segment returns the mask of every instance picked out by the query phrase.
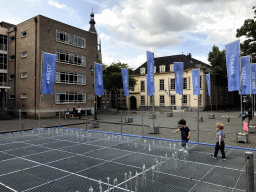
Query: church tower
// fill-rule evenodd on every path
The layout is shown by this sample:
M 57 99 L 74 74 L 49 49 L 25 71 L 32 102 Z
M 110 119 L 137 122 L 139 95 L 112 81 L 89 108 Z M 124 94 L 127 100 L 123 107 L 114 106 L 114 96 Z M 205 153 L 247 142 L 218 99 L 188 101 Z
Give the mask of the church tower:
M 90 32 L 94 32 L 97 33 L 96 29 L 95 28 L 95 23 L 96 23 L 94 19 L 94 16 L 93 9 L 90 15 L 90 21 L 89 22 L 90 26 L 89 30 Z

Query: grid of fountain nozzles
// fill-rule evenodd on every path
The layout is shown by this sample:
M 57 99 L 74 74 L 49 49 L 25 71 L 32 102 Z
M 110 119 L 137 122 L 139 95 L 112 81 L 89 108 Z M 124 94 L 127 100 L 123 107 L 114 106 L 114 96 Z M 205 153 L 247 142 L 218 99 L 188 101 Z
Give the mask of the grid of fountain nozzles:
M 214 146 L 188 144 L 189 152 L 188 154 L 178 151 L 181 147 L 179 142 L 170 141 L 127 136 L 115 134 L 88 131 L 64 128 L 51 128 L 0 135 L 0 191 L 71 191 L 75 192 L 88 191 L 90 192 L 95 191 L 99 192 L 108 191 L 157 191 L 161 192 L 168 191 L 182 192 L 189 191 L 237 191 L 245 191 L 246 186 L 244 166 L 245 166 L 244 150 L 226 148 L 227 160 L 223 162 L 219 157 L 216 161 L 209 156 L 214 150 Z

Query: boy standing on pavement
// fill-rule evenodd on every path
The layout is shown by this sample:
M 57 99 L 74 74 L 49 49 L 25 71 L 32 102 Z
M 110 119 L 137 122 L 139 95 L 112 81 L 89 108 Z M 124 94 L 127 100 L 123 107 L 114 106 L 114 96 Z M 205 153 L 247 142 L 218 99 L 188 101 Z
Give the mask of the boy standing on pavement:
M 215 125 L 217 133 L 216 136 L 216 142 L 214 155 L 210 155 L 212 156 L 212 158 L 216 159 L 217 157 L 218 151 L 220 150 L 222 154 L 222 159 L 225 160 L 226 160 L 225 151 L 224 152 L 225 145 L 224 141 L 225 135 L 224 130 L 223 132 L 224 126 L 222 123 L 218 122 Z
M 182 147 L 179 151 L 183 152 L 184 151 L 186 153 L 188 153 L 188 150 L 186 150 L 186 144 L 188 141 L 190 137 L 190 130 L 186 125 L 186 120 L 182 119 L 177 123 L 182 127 L 173 132 L 173 134 L 178 133 L 176 132 L 181 131 L 181 133 Z

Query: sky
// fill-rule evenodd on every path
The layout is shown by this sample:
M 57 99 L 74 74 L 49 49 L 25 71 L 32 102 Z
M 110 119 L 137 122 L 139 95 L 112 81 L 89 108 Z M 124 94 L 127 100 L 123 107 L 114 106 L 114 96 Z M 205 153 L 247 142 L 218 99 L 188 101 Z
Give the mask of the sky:
M 109 65 L 114 62 L 118 62 L 127 63 L 131 68 L 136 69 L 146 61 L 146 51 L 153 51 L 155 57 L 162 57 L 166 56 L 191 53 L 192 57 L 196 59 L 209 64 L 208 60 L 208 55 L 214 45 L 223 50 L 226 44 L 236 40 L 236 29 L 240 28 L 246 19 L 251 19 L 255 16 L 252 7 L 256 5 L 255 0 L 72 0 L 0 0 L 0 20 L 14 24 L 18 24 L 39 14 L 70 25 L 88 31 L 90 26 L 89 23 L 92 8 L 95 15 L 96 29 L 102 45 L 102 59 L 103 63 Z M 239 42 L 243 42 L 246 38 L 242 37 Z

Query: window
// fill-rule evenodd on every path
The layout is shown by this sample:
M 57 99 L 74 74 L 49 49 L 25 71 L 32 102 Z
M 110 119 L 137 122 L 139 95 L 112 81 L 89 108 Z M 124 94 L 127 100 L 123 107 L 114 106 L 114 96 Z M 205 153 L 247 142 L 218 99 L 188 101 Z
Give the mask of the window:
M 145 106 L 145 96 L 141 96 L 141 105 L 144 106 Z
M 15 55 L 11 55 L 11 56 L 9 56 L 9 61 L 14 61 L 15 60 Z M 1 54 L 0 54 L 1 55 Z M 1 57 L 1 56 L 0 56 Z M 1 58 L 0 58 L 1 59 Z
M 55 95 L 55 102 L 58 103 L 85 103 L 86 101 L 86 93 L 82 93 L 70 92 L 63 92 L 65 93 L 56 92 Z
M 189 75 L 188 80 L 188 89 L 192 88 L 191 87 L 191 77 Z
M 131 87 L 131 91 L 134 91 L 135 90 L 134 87 L 135 86 Z
M 160 67 L 160 73 L 166 72 L 165 71 L 165 67 L 166 66 L 162 65 Z
M 171 90 L 175 90 L 175 79 L 171 79 Z
M 160 106 L 164 106 L 165 104 L 164 95 L 160 95 Z
M 145 68 L 141 68 L 140 71 L 141 75 L 144 75 L 145 73 Z
M 27 78 L 27 72 L 23 72 L 22 74 L 21 72 L 21 78 Z
M 170 67 L 170 71 L 174 71 L 174 64 L 171 64 Z
M 21 53 L 21 58 L 23 58 L 27 57 L 27 51 Z
M 71 34 L 67 32 L 61 31 L 56 29 L 56 40 L 57 42 L 61 42 L 66 44 L 76 46 L 82 48 L 86 48 L 86 39 L 82 37 L 77 36 L 73 34 Z
M 15 78 L 15 74 L 11 74 L 13 75 L 9 75 L 9 80 L 14 80 Z
M 69 44 L 69 38 L 70 34 L 69 33 L 65 33 L 65 43 L 68 44 Z
M 7 54 L 1 54 L 0 52 L 0 69 L 8 70 L 7 69 Z M 14 58 L 15 60 L 15 55 Z
M 85 85 L 86 83 L 86 75 L 82 74 L 78 74 L 66 72 L 61 72 L 57 71 L 56 73 L 55 82 L 58 83 L 76 84 L 80 84 Z
M 145 81 L 141 81 L 141 92 L 145 92 Z
M 164 79 L 160 79 L 160 90 L 164 90 Z
M 153 96 L 150 96 L 150 105 L 153 106 L 154 102 Z
M 24 94 L 21 94 L 21 99 L 26 99 L 27 98 L 27 94 L 26 93 L 22 93 Z
M 56 51 L 56 62 L 59 62 L 69 64 L 80 66 L 86 67 L 86 60 L 85 56 L 81 56 L 70 53 L 64 52 Z
M 0 34 L 0 50 L 5 51 L 7 51 L 7 36 L 3 35 Z
M 15 99 L 15 95 L 14 94 L 10 94 L 12 95 L 9 95 L 9 99 Z
M 187 78 L 183 78 L 183 89 L 187 89 Z
M 198 106 L 202 106 L 202 96 L 201 93 L 198 97 Z
M 187 106 L 187 95 L 183 95 L 182 104 L 183 106 Z
M 171 95 L 171 105 L 176 105 L 175 96 L 176 95 Z
M 71 45 L 73 45 L 74 37 L 73 33 L 72 35 L 71 33 L 69 36 L 69 42 L 67 42 Z
M 202 76 L 200 74 L 200 90 L 202 87 Z
M 15 41 L 16 36 L 15 38 L 15 36 L 11 36 L 10 38 L 9 36 L 9 42 L 11 42 Z
M 26 37 L 27 35 L 27 31 L 23 31 L 22 33 L 21 31 L 21 37 Z
M 5 73 L 0 73 L 0 86 L 7 86 L 7 74 Z

